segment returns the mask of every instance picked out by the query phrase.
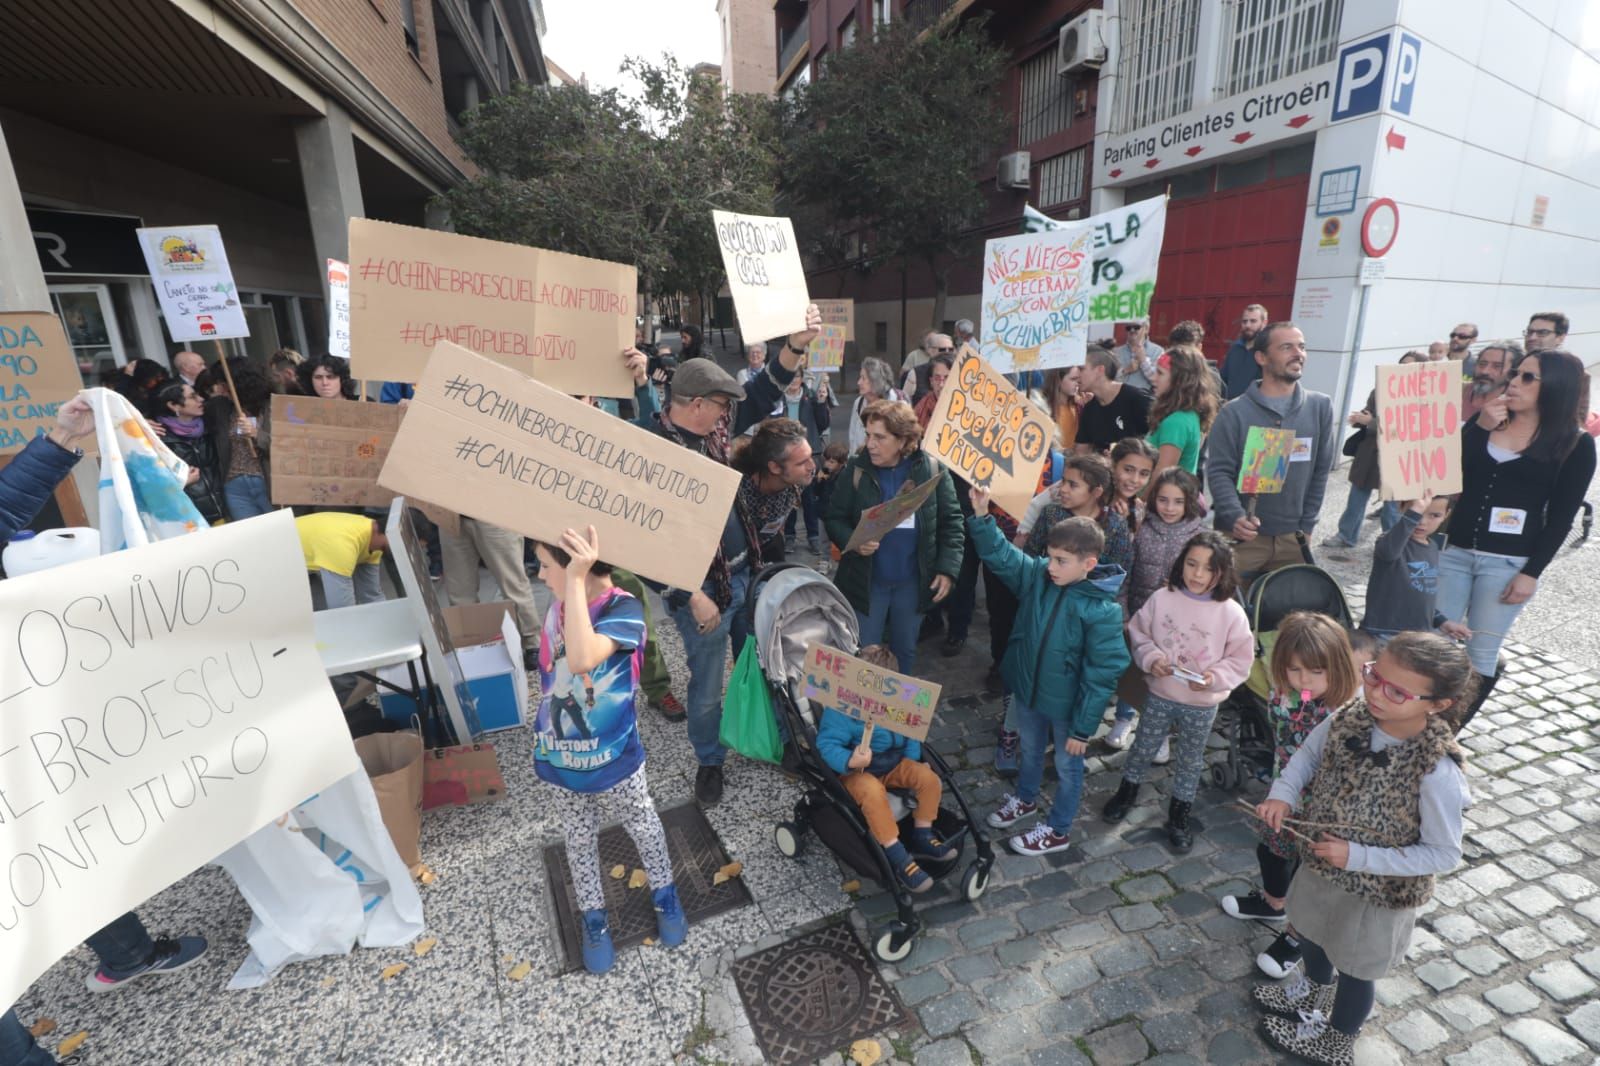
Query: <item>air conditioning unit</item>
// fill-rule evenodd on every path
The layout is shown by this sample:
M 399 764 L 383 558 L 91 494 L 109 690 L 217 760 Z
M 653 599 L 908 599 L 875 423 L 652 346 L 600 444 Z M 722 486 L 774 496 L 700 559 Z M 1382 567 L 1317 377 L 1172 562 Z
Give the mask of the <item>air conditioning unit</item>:
M 1027 152 L 1013 152 L 1000 157 L 997 169 L 997 187 L 1002 190 L 1013 189 L 1031 189 L 1032 184 L 1031 171 L 1031 154 Z
M 1064 76 L 1088 69 L 1097 69 L 1106 61 L 1107 51 L 1104 41 L 1105 16 L 1102 10 L 1089 10 L 1061 27 L 1058 39 L 1058 74 Z

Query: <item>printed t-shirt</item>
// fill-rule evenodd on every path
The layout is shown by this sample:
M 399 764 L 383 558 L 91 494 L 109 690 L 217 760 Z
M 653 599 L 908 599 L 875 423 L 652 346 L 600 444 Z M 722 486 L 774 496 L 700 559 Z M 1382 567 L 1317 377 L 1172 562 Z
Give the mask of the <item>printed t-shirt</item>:
M 588 673 L 574 677 L 567 665 L 562 601 L 552 601 L 540 634 L 539 666 L 542 697 L 535 718 L 535 769 L 540 779 L 576 792 L 592 793 L 608 790 L 637 771 L 645 763 L 635 715 L 635 697 L 647 635 L 643 609 L 637 599 L 620 589 L 610 589 L 588 605 L 594 632 L 615 642 L 617 651 Z

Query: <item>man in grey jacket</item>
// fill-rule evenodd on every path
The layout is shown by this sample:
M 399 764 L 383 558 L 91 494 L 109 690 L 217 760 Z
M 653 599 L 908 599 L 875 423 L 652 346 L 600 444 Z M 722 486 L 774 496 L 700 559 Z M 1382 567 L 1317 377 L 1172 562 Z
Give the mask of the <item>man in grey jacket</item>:
M 1256 333 L 1252 354 L 1261 369 L 1262 378 L 1224 406 L 1211 429 L 1205 475 L 1215 517 L 1215 528 L 1235 538 L 1235 562 L 1242 580 L 1247 582 L 1263 573 L 1305 560 L 1303 547 L 1315 526 L 1338 445 L 1331 399 L 1327 395 L 1305 389 L 1299 383 L 1307 359 L 1303 332 L 1289 322 L 1276 322 Z M 1258 496 L 1253 518 L 1236 489 L 1247 435 L 1251 426 L 1293 429 L 1297 440 L 1283 492 Z

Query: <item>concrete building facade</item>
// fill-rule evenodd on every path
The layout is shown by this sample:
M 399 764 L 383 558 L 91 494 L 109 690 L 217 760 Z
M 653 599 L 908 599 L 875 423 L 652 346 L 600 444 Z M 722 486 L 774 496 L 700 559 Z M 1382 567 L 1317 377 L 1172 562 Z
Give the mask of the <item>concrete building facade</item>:
M 727 91 L 769 94 L 773 92 L 776 72 L 774 59 L 775 23 L 771 0 L 716 0 L 721 37 L 721 80 Z

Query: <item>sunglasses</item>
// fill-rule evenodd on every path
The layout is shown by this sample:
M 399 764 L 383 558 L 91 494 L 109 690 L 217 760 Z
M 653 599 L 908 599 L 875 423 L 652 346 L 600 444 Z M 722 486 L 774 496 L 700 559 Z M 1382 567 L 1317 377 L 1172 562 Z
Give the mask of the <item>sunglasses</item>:
M 1524 385 L 1531 385 L 1540 381 L 1542 377 L 1530 371 L 1522 371 L 1511 374 L 1509 380 L 1518 381 Z
M 1451 339 L 1456 339 L 1471 340 L 1476 339 L 1477 335 L 1457 332 L 1453 332 L 1449 335 Z
M 1376 663 L 1370 661 L 1364 664 L 1362 671 L 1365 682 L 1378 690 L 1388 699 L 1397 703 L 1409 702 L 1415 700 L 1432 700 L 1435 696 L 1425 696 L 1412 693 L 1395 685 L 1383 678 L 1376 668 Z

